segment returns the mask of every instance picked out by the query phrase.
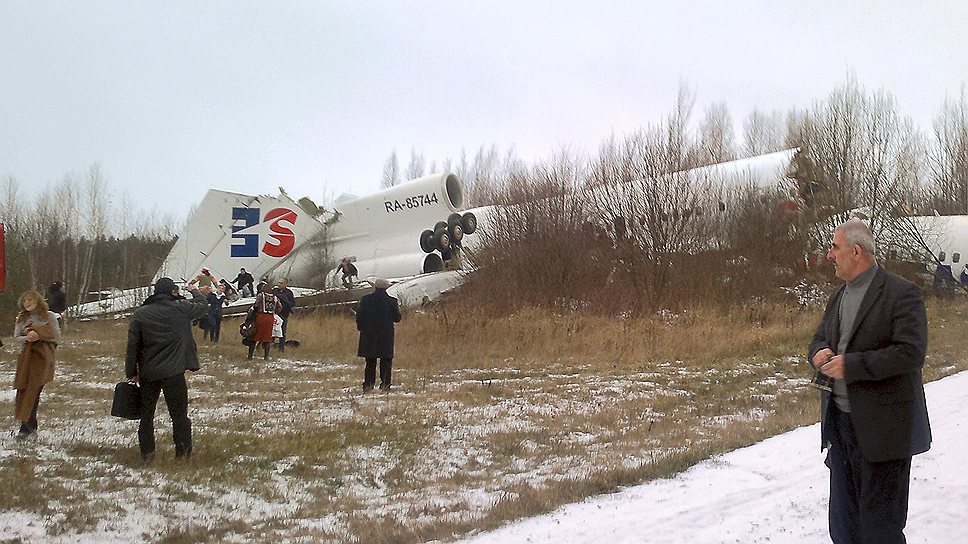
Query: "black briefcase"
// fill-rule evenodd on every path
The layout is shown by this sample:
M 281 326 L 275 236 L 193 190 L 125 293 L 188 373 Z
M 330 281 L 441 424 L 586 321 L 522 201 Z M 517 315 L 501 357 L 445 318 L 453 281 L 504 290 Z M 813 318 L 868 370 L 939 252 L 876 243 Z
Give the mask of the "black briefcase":
M 140 387 L 135 382 L 125 381 L 125 382 L 116 383 L 111 411 L 111 415 L 117 417 L 132 420 L 137 419 L 141 419 L 143 412 Z

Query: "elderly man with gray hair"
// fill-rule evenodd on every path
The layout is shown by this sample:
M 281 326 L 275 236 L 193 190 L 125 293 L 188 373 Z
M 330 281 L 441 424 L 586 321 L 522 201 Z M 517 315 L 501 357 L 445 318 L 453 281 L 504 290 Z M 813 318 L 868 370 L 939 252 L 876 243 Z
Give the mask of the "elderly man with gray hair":
M 821 394 L 821 447 L 827 449 L 826 464 L 830 470 L 829 531 L 834 544 L 904 544 L 912 456 L 927 451 L 932 442 L 922 378 L 927 342 L 926 311 L 920 287 L 880 267 L 875 260 L 875 242 L 870 228 L 856 219 L 836 227 L 826 258 L 834 264 L 836 276 L 846 282 L 830 296 L 822 319 L 808 348 L 808 359 L 821 375 L 831 379 L 831 386 Z
M 394 323 L 400 322 L 402 317 L 397 299 L 388 294 L 389 282 L 384 279 L 377 279 L 372 281 L 374 292 L 364 296 L 360 300 L 356 317 L 357 328 L 360 332 L 358 356 L 365 358 L 363 390 L 367 392 L 372 391 L 375 384 L 377 359 L 379 359 L 381 384 L 379 389 L 386 391 L 390 390 L 392 362 L 394 354 Z

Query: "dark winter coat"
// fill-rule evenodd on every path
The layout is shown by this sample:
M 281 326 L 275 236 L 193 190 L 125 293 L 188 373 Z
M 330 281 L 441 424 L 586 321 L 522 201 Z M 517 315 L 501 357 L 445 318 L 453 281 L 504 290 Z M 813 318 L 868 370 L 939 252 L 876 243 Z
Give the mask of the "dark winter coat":
M 51 289 L 48 293 L 47 299 L 49 310 L 58 314 L 62 314 L 68 307 L 66 294 L 61 289 Z
M 246 272 L 247 273 L 239 273 L 235 279 L 231 280 L 230 284 L 231 283 L 235 283 L 238 285 L 238 289 L 241 290 L 245 285 L 254 285 L 254 277 L 250 273 Z
M 165 293 L 153 294 L 134 312 L 129 329 L 125 371 L 128 378 L 138 375 L 141 383 L 149 383 L 180 374 L 188 370 L 196 371 L 200 368 L 191 325 L 193 320 L 207 317 L 209 305 L 204 294 L 195 291 L 191 301 Z
M 288 319 L 295 305 L 295 299 L 293 291 L 288 288 L 282 288 L 276 287 L 271 291 L 279 300 L 281 306 L 276 313 L 284 319 Z
M 357 328 L 360 332 L 358 356 L 368 358 L 392 358 L 394 345 L 394 323 L 400 322 L 402 318 L 397 299 L 388 295 L 385 289 L 377 289 L 373 292 L 361 298 L 356 315 Z
M 207 318 L 208 330 L 213 330 L 216 324 L 222 321 L 223 313 L 222 309 L 227 297 L 223 295 L 221 296 L 213 291 L 207 295 L 206 298 L 210 305 Z

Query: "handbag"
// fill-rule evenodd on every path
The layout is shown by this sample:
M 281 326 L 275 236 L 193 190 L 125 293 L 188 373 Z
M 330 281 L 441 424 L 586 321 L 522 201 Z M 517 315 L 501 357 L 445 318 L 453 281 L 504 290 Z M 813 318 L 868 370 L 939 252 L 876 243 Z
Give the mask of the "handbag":
M 114 390 L 114 394 L 111 411 L 111 415 L 117 417 L 130 420 L 141 419 L 143 410 L 140 387 L 136 383 L 129 381 L 126 381 L 117 383 Z
M 240 324 L 239 330 L 240 334 L 243 338 L 251 338 L 255 335 L 256 329 L 256 325 L 255 321 L 245 321 Z

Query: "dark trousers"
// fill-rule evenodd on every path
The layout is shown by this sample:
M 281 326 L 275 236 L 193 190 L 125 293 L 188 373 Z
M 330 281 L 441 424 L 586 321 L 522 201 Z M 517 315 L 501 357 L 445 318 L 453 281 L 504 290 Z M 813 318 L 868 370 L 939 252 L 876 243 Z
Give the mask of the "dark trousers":
M 364 388 L 372 388 L 375 383 L 377 358 L 365 358 L 364 380 L 363 384 Z M 392 358 L 379 358 L 380 375 L 381 383 L 381 388 L 389 388 L 391 383 Z
M 282 319 L 282 335 L 279 339 L 278 347 L 279 351 L 285 351 L 285 343 L 287 331 L 288 317 Z
M 191 422 L 188 416 L 188 395 L 187 384 L 184 373 L 176 375 L 156 381 L 140 384 L 144 413 L 140 422 L 138 434 L 140 451 L 142 455 L 155 452 L 154 426 L 153 421 L 158 400 L 163 390 L 169 414 L 172 420 L 173 438 L 175 446 L 176 457 L 190 456 L 192 449 Z
M 831 540 L 836 544 L 904 544 L 906 540 L 903 533 L 907 517 L 911 458 L 879 462 L 868 462 L 861 455 L 849 414 L 841 411 L 831 402 L 829 418 L 831 445 L 825 462 L 830 469 L 830 499 L 828 517 Z
M 220 338 L 220 329 L 222 320 L 219 316 L 214 322 L 215 323 L 210 323 L 209 335 L 212 342 L 217 343 Z
M 30 418 L 25 422 L 21 422 L 19 432 L 28 434 L 34 432 L 38 429 L 37 412 L 39 404 L 39 400 L 42 388 L 37 392 L 37 397 L 32 408 Z M 17 390 L 17 394 L 20 395 L 23 390 Z
M 252 359 L 256 348 L 257 344 L 263 347 L 264 353 L 264 359 L 268 359 L 270 350 L 271 342 L 253 342 L 248 347 L 248 359 Z

